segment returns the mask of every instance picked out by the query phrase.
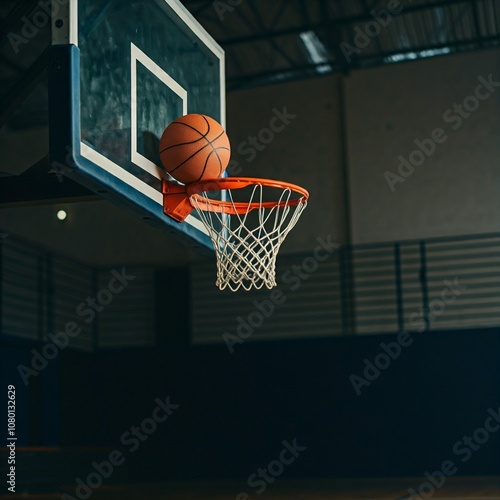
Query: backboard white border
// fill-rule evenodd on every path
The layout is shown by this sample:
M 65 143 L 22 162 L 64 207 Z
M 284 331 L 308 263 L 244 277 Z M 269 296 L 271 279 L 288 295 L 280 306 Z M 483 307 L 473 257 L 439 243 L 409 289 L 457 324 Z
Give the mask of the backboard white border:
M 179 0 L 154 0 L 160 5 L 167 5 L 204 45 L 209 50 L 219 59 L 220 97 L 220 123 L 226 129 L 225 63 L 225 57 L 224 50 L 217 43 L 204 29 Z M 163 209 L 163 196 L 161 192 L 139 179 L 123 168 L 109 159 L 102 155 L 80 140 L 79 144 L 80 148 L 79 154 L 94 165 L 98 166 L 105 172 L 127 185 L 135 191 L 145 196 Z M 52 45 L 70 45 L 79 46 L 78 12 L 79 8 L 79 0 L 68 0 L 64 2 L 57 0 L 51 0 L 58 3 L 59 9 L 52 9 L 52 13 L 58 13 L 52 17 Z M 143 52 L 132 44 L 131 56 L 132 69 L 131 76 L 136 79 L 136 65 L 138 60 L 162 81 L 168 81 L 170 88 L 176 88 L 183 96 L 184 89 Z M 137 137 L 135 132 L 135 138 L 131 142 L 132 152 L 131 161 L 159 179 L 158 167 L 152 162 L 137 152 Z M 208 232 L 201 221 L 190 215 L 184 222 L 208 237 Z M 134 110 L 133 117 L 136 121 L 136 106 L 137 102 L 133 93 L 131 101 Z M 183 102 L 184 113 L 187 113 L 187 92 Z M 151 171 L 154 164 L 154 174 Z M 136 127 L 131 127 L 134 132 Z M 134 89 L 137 83 L 135 79 Z M 78 153 L 75 149 L 74 154 Z
M 66 2 L 61 2 L 58 0 L 52 0 L 52 4 L 57 4 L 57 6 L 52 5 L 51 14 L 52 12 L 52 22 L 51 29 L 52 43 L 53 45 L 68 44 L 78 45 L 78 0 L 69 0 Z
M 225 130 L 226 128 L 226 115 L 225 84 L 226 80 L 225 73 L 225 53 L 221 46 L 210 36 L 193 16 L 189 13 L 184 5 L 178 0 L 156 0 L 160 3 L 166 3 L 191 30 L 219 59 L 221 63 L 220 68 L 221 96 L 220 94 L 221 110 L 221 124 Z
M 134 189 L 142 193 L 156 203 L 163 206 L 163 196 L 161 192 L 148 185 L 115 163 L 82 142 L 81 145 L 81 155 L 95 164 L 103 166 L 108 173 L 121 180 Z M 190 215 L 184 220 L 193 227 L 208 235 L 208 231 L 201 221 Z

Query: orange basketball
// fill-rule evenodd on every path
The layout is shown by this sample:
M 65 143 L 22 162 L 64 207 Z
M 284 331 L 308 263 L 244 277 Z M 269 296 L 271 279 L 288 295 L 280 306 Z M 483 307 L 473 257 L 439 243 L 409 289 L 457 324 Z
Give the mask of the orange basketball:
M 211 117 L 200 114 L 189 114 L 178 118 L 166 128 L 161 138 L 159 147 L 162 164 L 170 175 L 182 183 L 187 184 L 207 179 L 220 177 L 226 168 L 230 158 L 230 145 L 228 137 L 221 125 Z

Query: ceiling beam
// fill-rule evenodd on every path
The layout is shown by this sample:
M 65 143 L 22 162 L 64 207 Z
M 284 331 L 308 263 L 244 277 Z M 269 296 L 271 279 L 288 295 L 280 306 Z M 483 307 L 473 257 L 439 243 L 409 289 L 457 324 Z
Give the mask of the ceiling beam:
M 11 87 L 0 102 L 0 129 L 7 122 L 12 115 L 24 101 L 43 78 L 47 65 L 46 51 L 39 56 L 29 69 L 27 69 Z
M 36 0 L 23 0 L 18 2 L 16 6 L 5 19 L 0 25 L 0 36 L 3 41 L 8 37 L 8 34 L 14 30 L 22 19 L 22 18 L 28 14 L 34 9 L 37 4 Z
M 277 30 L 273 30 L 266 33 L 258 33 L 258 34 L 226 39 L 218 39 L 218 41 L 223 47 L 227 47 L 235 45 L 263 40 L 267 40 L 270 36 L 275 37 L 290 35 L 297 35 L 303 32 L 312 30 L 330 28 L 334 26 L 338 26 L 363 23 L 371 20 L 374 18 L 369 12 L 361 15 L 341 18 L 330 18 L 318 23 L 314 23 Z M 470 0 L 441 0 L 431 3 L 427 3 L 404 7 L 400 12 L 393 15 L 396 17 L 406 15 L 414 12 L 438 8 L 452 5 L 469 4 Z
M 331 71 L 320 74 L 315 69 L 319 66 L 324 66 L 326 63 L 303 65 L 291 68 L 283 68 L 272 71 L 241 75 L 228 79 L 227 85 L 228 91 L 253 87 L 265 84 L 267 85 L 300 79 L 300 75 L 308 77 L 318 76 L 326 76 L 329 74 L 340 74 L 345 72 L 345 68 L 338 61 L 328 62 L 332 69 Z M 367 55 L 358 55 L 349 68 L 355 70 L 388 63 L 383 60 L 391 56 L 416 52 L 423 52 L 435 49 L 446 48 L 450 48 L 452 53 L 456 53 L 470 50 L 471 45 L 476 44 L 475 39 L 469 39 L 456 42 L 413 47 L 406 49 L 388 51 Z M 490 48 L 495 48 L 500 46 L 500 36 L 483 37 L 483 49 Z M 286 78 L 274 78 L 278 75 L 287 75 Z M 408 59 L 400 62 L 410 62 L 415 59 Z M 446 54 L 440 54 L 434 57 L 441 57 L 446 56 Z M 389 64 L 399 64 L 395 62 Z
M 68 178 L 50 174 L 38 176 L 26 176 L 6 177 L 0 178 L 0 208 L 8 208 L 16 206 L 26 206 L 46 204 L 64 203 L 101 200 L 101 197 Z

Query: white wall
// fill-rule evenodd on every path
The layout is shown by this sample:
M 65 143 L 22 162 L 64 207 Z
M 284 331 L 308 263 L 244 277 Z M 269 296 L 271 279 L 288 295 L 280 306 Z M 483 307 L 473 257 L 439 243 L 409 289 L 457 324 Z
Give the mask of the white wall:
M 232 159 L 238 163 L 239 170 L 231 169 L 232 175 L 255 177 L 263 177 L 284 180 L 301 185 L 310 191 L 310 203 L 298 224 L 288 237 L 282 253 L 306 251 L 316 247 L 316 237 L 331 235 L 333 241 L 344 242 L 345 229 L 339 104 L 339 77 L 327 77 L 236 92 L 228 94 L 227 117 L 227 128 L 232 147 Z M 296 118 L 290 118 L 289 122 L 262 151 L 256 151 L 248 144 L 248 136 L 258 136 L 262 128 L 268 128 L 276 110 L 282 112 L 284 108 Z
M 453 107 L 473 95 L 481 77 L 500 82 L 500 51 L 489 50 L 357 71 L 345 78 L 349 177 L 349 196 L 352 242 L 359 243 L 491 232 L 500 230 L 500 87 L 492 92 L 468 118 L 463 118 L 459 127 Z M 335 241 L 345 242 L 345 223 L 342 163 L 341 123 L 339 105 L 339 77 L 322 78 L 230 93 L 228 97 L 228 132 L 232 142 L 233 158 L 240 168 L 234 174 L 246 176 L 278 178 L 300 184 L 311 190 L 311 202 L 298 225 L 290 235 L 283 252 L 306 251 L 312 247 L 317 235 L 332 234 Z M 414 141 L 429 138 L 435 128 L 442 128 L 447 137 L 406 179 L 398 174 L 399 154 L 407 159 L 417 147 Z M 261 152 L 249 153 L 248 135 L 258 136 L 260 129 L 268 127 L 275 108 L 281 111 L 284 107 L 296 116 Z M 387 171 L 397 175 L 405 182 L 394 182 L 392 191 L 384 175 Z
M 355 72 L 346 81 L 348 118 L 350 198 L 353 242 L 357 243 L 500 231 L 500 86 L 454 131 L 459 122 L 452 119 L 456 112 L 447 115 L 448 124 L 442 115 L 456 103 L 462 104 L 465 98 L 473 94 L 479 83 L 478 77 L 492 75 L 494 81 L 500 82 L 500 50 L 490 50 L 457 56 L 443 57 Z M 439 126 L 449 136 L 445 142 L 437 145 L 435 152 L 402 183 L 395 183 L 393 193 L 384 178 L 384 172 L 389 171 L 397 174 L 398 156 L 403 155 L 406 159 L 416 147 L 413 140 L 427 138 Z

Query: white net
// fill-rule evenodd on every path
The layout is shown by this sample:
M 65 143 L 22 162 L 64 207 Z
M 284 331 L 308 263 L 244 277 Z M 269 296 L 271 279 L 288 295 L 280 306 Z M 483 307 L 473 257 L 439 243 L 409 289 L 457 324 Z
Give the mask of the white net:
M 234 292 L 241 288 L 248 290 L 252 288 L 259 289 L 265 286 L 270 289 L 276 286 L 276 258 L 281 245 L 290 231 L 294 227 L 307 204 L 306 198 L 297 199 L 290 188 L 285 188 L 276 202 L 270 203 L 263 200 L 264 188 L 262 184 L 256 183 L 247 189 L 247 202 L 235 201 L 233 191 L 229 189 L 222 190 L 223 198 L 227 200 L 227 210 L 211 203 L 212 199 L 207 191 L 191 196 L 191 202 L 197 211 L 212 240 L 217 260 L 217 274 L 216 285 L 221 290 L 228 288 Z

